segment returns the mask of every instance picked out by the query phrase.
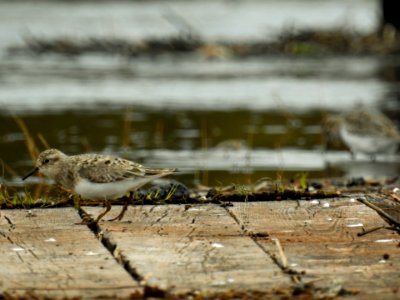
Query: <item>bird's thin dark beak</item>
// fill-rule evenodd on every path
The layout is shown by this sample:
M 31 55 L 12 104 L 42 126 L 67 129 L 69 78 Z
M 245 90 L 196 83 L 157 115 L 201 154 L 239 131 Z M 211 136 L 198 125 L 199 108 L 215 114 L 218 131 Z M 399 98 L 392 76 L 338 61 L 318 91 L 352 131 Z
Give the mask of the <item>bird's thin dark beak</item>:
M 24 180 L 36 173 L 39 169 L 37 166 L 36 168 L 35 168 L 22 178 L 22 180 Z

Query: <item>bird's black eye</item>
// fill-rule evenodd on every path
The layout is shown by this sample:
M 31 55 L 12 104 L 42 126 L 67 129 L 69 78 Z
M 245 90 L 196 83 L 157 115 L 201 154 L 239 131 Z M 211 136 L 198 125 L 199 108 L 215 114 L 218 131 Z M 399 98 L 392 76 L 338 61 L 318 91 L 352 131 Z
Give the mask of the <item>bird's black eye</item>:
M 45 164 L 49 163 L 50 160 L 49 159 L 45 159 L 44 162 Z

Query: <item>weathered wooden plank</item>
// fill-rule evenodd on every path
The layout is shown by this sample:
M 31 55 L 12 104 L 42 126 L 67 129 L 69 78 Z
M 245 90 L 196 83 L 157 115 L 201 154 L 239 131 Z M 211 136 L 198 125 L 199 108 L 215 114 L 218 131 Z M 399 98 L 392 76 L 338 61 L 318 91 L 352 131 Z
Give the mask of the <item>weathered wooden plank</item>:
M 35 209 L 28 213 L 24 210 L 0 210 L 0 298 L 5 296 L 33 298 L 46 296 L 53 299 L 60 298 L 91 298 L 95 297 L 114 298 L 127 298 L 140 295 L 142 290 L 126 271 L 118 264 L 110 253 L 86 226 L 73 224 L 81 220 L 78 214 L 74 208 L 63 208 L 59 209 Z
M 225 209 L 211 204 L 190 206 L 178 205 L 144 206 L 130 207 L 122 222 L 101 222 L 99 225 L 106 239 L 117 246 L 114 254 L 119 256 L 128 263 L 143 280 L 146 290 L 156 290 L 160 293 L 168 295 L 176 295 L 189 294 L 198 291 L 202 293 L 216 293 L 233 290 L 240 291 L 255 290 L 273 294 L 279 287 L 287 287 L 290 283 L 289 277 L 283 273 L 271 259 L 252 239 L 245 235 L 238 225 Z M 83 207 L 87 212 L 95 215 L 100 211 L 98 207 Z M 121 207 L 115 207 L 108 216 L 116 215 Z
M 400 238 L 398 234 L 387 230 L 382 230 L 359 237 L 357 233 L 361 232 L 362 226 L 369 228 L 380 225 L 385 224 L 376 212 L 364 205 L 353 200 L 298 201 L 285 201 L 242 203 L 236 203 L 229 209 L 243 225 L 247 229 L 255 233 L 259 232 L 268 233 L 270 238 L 258 241 L 266 251 L 280 257 L 274 237 L 278 239 L 282 246 L 290 268 L 306 274 L 302 277 L 305 282 L 312 282 L 317 285 L 328 288 L 335 285 L 339 285 L 344 289 L 358 292 L 358 298 L 368 298 L 371 294 L 380 295 L 380 299 L 400 297 L 400 250 L 399 246 Z

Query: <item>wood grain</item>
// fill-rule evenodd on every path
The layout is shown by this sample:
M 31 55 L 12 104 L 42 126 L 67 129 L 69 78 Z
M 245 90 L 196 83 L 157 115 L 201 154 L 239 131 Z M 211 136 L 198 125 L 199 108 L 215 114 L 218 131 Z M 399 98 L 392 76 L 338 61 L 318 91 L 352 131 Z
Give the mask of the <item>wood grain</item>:
M 309 295 L 313 298 L 335 297 L 347 292 L 355 299 L 394 299 L 399 298 L 400 266 L 400 239 L 397 233 L 381 230 L 359 237 L 362 226 L 368 228 L 386 224 L 375 211 L 358 202 L 340 199 L 328 199 L 316 201 L 280 201 L 237 203 L 232 207 L 224 208 L 217 205 L 173 205 L 129 207 L 122 222 L 102 222 L 98 224 L 99 234 L 112 250 L 112 255 L 87 226 L 74 225 L 81 220 L 73 208 L 23 210 L 0 210 L 0 297 L 41 298 L 135 298 L 150 297 L 183 298 L 199 295 L 213 299 L 217 294 L 221 298 L 270 298 L 291 297 L 296 288 L 314 286 L 311 290 L 302 291 L 303 295 Z M 87 212 L 97 216 L 102 207 L 83 207 Z M 119 213 L 121 207 L 114 207 L 107 217 L 112 217 Z M 275 239 L 283 246 L 280 252 Z M 297 279 L 292 281 L 294 273 Z
M 242 291 L 247 290 L 255 290 L 267 292 L 290 285 L 289 277 L 284 274 L 252 239 L 245 235 L 238 225 L 225 209 L 215 205 L 194 205 L 190 206 L 178 205 L 142 206 L 130 207 L 122 222 L 103 222 L 99 224 L 104 235 L 112 244 L 116 245 L 115 255 L 128 263 L 142 279 L 142 283 L 148 288 L 159 291 L 165 295 L 182 295 L 196 292 L 207 293 L 222 292 L 232 290 Z M 95 216 L 99 212 L 99 208 L 91 207 L 83 208 Z M 114 208 L 110 214 L 110 218 L 118 212 L 120 208 Z
M 28 212 L 24 210 L 0 210 L 0 294 L 4 297 L 24 297 L 28 298 L 45 297 L 53 299 L 78 297 L 91 298 L 99 297 L 110 298 L 124 298 L 140 296 L 142 291 L 137 282 L 117 263 L 113 257 L 89 229 L 87 226 L 75 225 L 81 219 L 74 208 L 62 208 L 58 209 L 35 209 Z
M 258 241 L 267 252 L 279 257 L 278 250 L 273 240 L 275 238 L 279 239 L 288 260 L 288 267 L 299 272 L 303 272 L 302 280 L 326 287 L 339 284 L 343 289 L 359 292 L 359 297 L 367 296 L 371 293 L 383 297 L 400 297 L 399 283 L 400 279 L 400 238 L 398 234 L 387 230 L 382 230 L 360 237 L 356 234 L 361 231 L 362 227 L 368 228 L 386 224 L 376 212 L 362 204 L 348 199 L 342 200 L 327 199 L 318 201 L 280 201 L 268 202 L 236 203 L 229 209 L 232 213 L 247 230 L 255 233 L 260 232 L 269 233 L 269 238 Z

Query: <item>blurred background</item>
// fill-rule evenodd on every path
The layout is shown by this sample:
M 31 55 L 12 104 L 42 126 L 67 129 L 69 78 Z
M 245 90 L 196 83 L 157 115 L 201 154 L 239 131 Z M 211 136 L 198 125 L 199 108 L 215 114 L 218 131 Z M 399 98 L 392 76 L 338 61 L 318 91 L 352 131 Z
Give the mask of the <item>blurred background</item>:
M 361 107 L 374 108 L 384 112 L 398 127 L 400 120 L 400 48 L 396 20 L 400 19 L 382 10 L 383 4 L 380 0 L 299 0 L 282 0 L 122 1 L 0 1 L 0 156 L 2 168 L 2 183 L 13 186 L 23 186 L 20 176 L 32 168 L 34 154 L 51 146 L 70 154 L 92 152 L 116 154 L 152 167 L 177 167 L 181 172 L 175 178 L 192 187 L 199 184 L 215 186 L 254 183 L 261 178 L 294 178 L 300 174 L 313 178 L 352 176 L 388 177 L 398 175 L 400 168 L 398 155 L 380 157 L 374 162 L 364 156 L 353 162 L 346 146 L 339 142 L 331 143 L 324 138 L 321 122 L 326 115 L 348 111 Z

